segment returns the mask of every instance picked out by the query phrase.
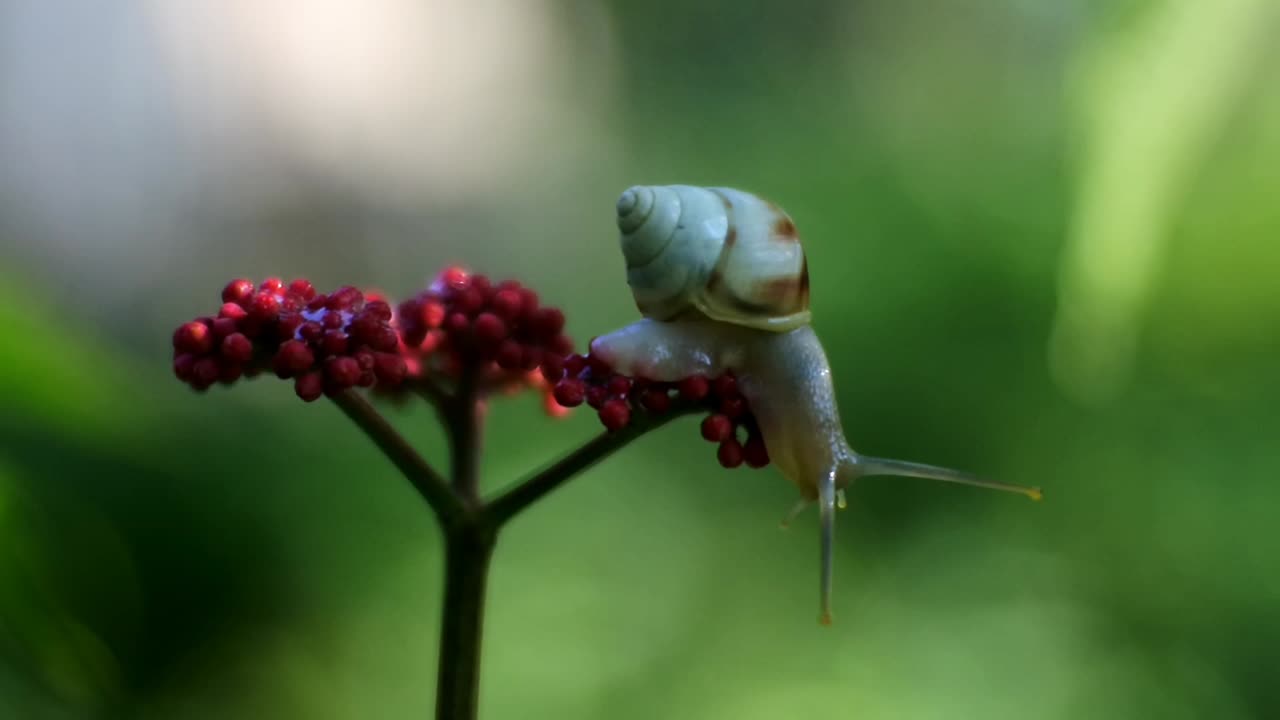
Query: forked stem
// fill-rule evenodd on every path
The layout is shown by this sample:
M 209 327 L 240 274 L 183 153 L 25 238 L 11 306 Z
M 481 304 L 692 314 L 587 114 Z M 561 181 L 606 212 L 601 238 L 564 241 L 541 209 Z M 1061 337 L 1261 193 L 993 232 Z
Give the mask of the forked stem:
M 488 570 L 500 528 L 510 519 L 597 462 L 646 433 L 694 410 L 692 406 L 675 406 L 667 414 L 639 417 L 623 430 L 599 436 L 489 500 L 479 496 L 480 458 L 484 415 L 481 409 L 483 394 L 474 375 L 464 376 L 452 393 L 433 384 L 421 383 L 414 389 L 435 406 L 448 431 L 452 461 L 449 481 L 428 464 L 367 400 L 355 390 L 348 390 L 333 397 L 336 404 L 406 476 L 434 511 L 443 531 L 445 548 L 444 598 L 438 668 L 436 717 L 440 720 L 473 720 L 477 715 L 485 598 Z

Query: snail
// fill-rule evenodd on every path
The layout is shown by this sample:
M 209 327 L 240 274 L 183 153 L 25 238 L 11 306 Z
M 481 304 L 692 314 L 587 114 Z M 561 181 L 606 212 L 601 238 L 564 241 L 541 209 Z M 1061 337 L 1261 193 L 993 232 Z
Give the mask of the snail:
M 820 622 L 830 624 L 835 510 L 845 505 L 843 491 L 858 477 L 880 475 L 911 476 L 1017 492 L 1039 500 L 1040 489 L 988 481 L 948 468 L 858 454 L 847 443 L 838 412 L 830 365 L 810 322 L 808 267 L 794 221 L 778 206 L 751 193 L 732 189 L 676 185 L 630 187 L 618 198 L 616 212 L 628 282 L 642 319 L 593 341 L 590 350 L 620 373 L 668 382 L 696 375 L 713 377 L 732 371 L 758 422 L 771 461 L 802 495 L 783 521 L 784 527 L 815 500 L 820 509 Z

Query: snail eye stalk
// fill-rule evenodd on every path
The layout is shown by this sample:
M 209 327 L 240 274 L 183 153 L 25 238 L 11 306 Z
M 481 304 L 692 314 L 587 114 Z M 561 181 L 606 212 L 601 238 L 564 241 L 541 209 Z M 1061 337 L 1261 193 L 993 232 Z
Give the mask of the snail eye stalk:
M 1020 494 L 1036 501 L 1042 500 L 1043 494 L 1041 488 L 998 482 L 984 479 L 958 470 L 925 464 L 893 459 L 856 455 L 853 472 L 856 477 L 879 476 L 893 476 L 922 478 Z

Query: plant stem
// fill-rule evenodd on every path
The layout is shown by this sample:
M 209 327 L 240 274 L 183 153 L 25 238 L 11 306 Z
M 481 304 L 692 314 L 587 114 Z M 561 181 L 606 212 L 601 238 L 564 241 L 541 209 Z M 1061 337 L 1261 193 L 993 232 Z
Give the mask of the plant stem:
M 401 471 L 422 497 L 426 500 L 442 523 L 464 512 L 463 504 L 455 494 L 451 492 L 446 481 L 385 419 L 377 410 L 354 389 L 348 389 L 332 398 L 338 406 L 378 447 Z
M 448 400 L 445 410 L 450 441 L 453 488 L 462 501 L 472 506 L 479 505 L 479 464 L 483 426 L 482 405 L 483 399 L 478 390 L 476 371 L 467 367 L 460 377 L 455 394 Z
M 485 595 L 489 565 L 497 533 L 476 515 L 476 521 L 459 526 L 445 534 L 445 582 L 437 678 L 436 720 L 472 720 L 477 717 Z
M 500 527 L 521 511 L 562 485 L 568 480 L 636 439 L 642 435 L 692 411 L 681 407 L 659 416 L 647 415 L 636 417 L 631 424 L 619 431 L 601 434 L 585 444 L 507 490 L 488 503 L 486 509 L 496 525 Z

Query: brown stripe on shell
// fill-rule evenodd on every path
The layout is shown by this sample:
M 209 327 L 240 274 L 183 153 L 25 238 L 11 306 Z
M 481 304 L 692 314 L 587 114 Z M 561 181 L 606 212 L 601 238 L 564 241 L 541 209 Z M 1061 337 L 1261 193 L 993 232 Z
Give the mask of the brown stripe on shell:
M 798 276 L 779 278 L 759 283 L 754 294 L 758 300 L 763 306 L 775 309 L 786 314 L 797 312 L 807 306 L 808 296 L 807 274 L 803 272 Z
M 810 283 L 807 262 L 807 256 L 802 260 L 802 266 L 800 278 L 800 290 L 803 307 L 808 307 L 810 299 Z
M 799 240 L 797 229 L 793 221 L 785 215 L 781 215 L 775 222 L 773 226 L 773 233 L 774 237 L 780 240 L 788 242 L 798 242 Z
M 714 292 L 717 287 L 723 282 L 723 277 L 719 268 L 715 268 L 710 272 L 705 289 L 709 292 Z
M 733 204 L 730 198 L 726 195 L 722 193 L 717 192 L 716 194 L 719 196 L 726 210 L 731 211 L 733 208 Z
M 736 242 L 737 232 L 735 226 L 729 225 L 723 244 L 727 248 L 733 246 Z

